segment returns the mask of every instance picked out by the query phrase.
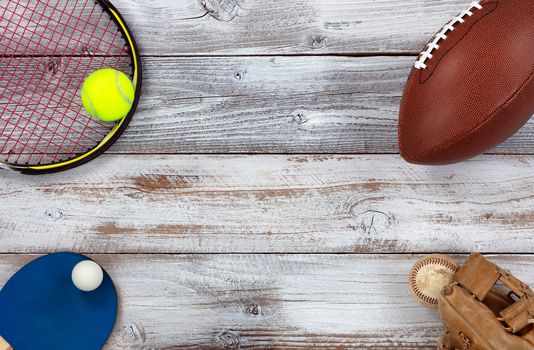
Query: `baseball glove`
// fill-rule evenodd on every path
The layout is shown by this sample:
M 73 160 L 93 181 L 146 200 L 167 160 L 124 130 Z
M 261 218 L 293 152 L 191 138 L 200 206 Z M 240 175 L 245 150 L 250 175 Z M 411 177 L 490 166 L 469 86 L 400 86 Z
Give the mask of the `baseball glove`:
M 456 274 L 454 282 L 445 288 L 438 301 L 439 310 L 447 330 L 439 342 L 438 350 L 534 350 L 534 292 L 526 285 L 506 271 L 488 261 L 479 254 L 471 254 L 464 266 Z

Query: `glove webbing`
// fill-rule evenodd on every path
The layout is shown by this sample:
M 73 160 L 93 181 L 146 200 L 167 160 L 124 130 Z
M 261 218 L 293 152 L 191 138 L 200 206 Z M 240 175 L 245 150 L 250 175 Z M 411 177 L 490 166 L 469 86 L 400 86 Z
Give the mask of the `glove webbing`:
M 479 254 L 472 254 L 469 258 L 469 263 L 464 265 L 458 272 L 458 283 L 475 296 L 479 301 L 484 302 L 488 294 L 498 281 L 510 289 L 509 296 L 517 301 L 507 308 L 501 311 L 498 320 L 505 324 L 507 332 L 516 333 L 522 330 L 526 327 L 534 323 L 534 292 L 525 284 L 503 269 L 488 261 Z

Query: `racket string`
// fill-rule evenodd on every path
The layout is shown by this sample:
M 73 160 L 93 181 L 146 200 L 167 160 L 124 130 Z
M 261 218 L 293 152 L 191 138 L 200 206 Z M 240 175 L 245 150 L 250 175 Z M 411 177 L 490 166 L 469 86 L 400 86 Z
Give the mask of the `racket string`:
M 29 123 L 25 124 L 28 125 L 28 124 Z M 39 123 L 36 124 L 39 125 Z
M 100 44 L 106 44 L 113 47 L 113 42 L 108 41 L 103 37 L 98 37 L 96 31 L 99 30 L 104 33 L 116 38 L 115 32 L 109 30 L 109 25 L 106 27 L 100 27 L 94 23 L 92 23 L 88 20 L 84 20 L 80 17 L 76 17 L 67 13 L 65 9 L 61 10 L 48 4 L 38 0 L 37 2 L 42 4 L 47 7 L 49 7 L 62 16 L 67 15 L 67 22 L 61 22 L 59 21 L 51 15 L 49 16 L 42 14 L 39 20 L 46 20 L 47 24 L 51 24 L 52 23 L 63 27 L 65 30 L 70 29 L 75 32 L 77 32 L 82 36 L 88 36 L 93 39 L 98 38 Z M 100 23 L 106 21 L 110 23 L 113 23 L 102 9 L 100 8 L 93 7 L 93 12 L 89 14 L 89 18 L 94 15 L 94 10 L 97 9 L 100 13 L 99 18 L 95 19 Z M 16 13 L 16 10 L 11 10 L 6 7 L 6 11 L 11 12 L 19 17 L 27 20 L 29 24 L 33 24 L 37 27 L 41 25 L 39 22 L 34 21 Z M 76 26 L 78 26 L 81 21 L 85 26 L 89 25 L 93 27 L 93 31 L 90 35 L 86 30 L 82 30 Z M 70 25 L 68 20 L 72 19 L 76 21 L 76 25 Z M 48 38 L 44 37 L 46 39 L 52 41 L 53 35 Z M 74 35 L 69 35 L 69 39 L 73 39 Z M 114 47 L 120 51 L 123 47 Z M 59 38 L 64 37 L 65 33 L 62 33 Z M 86 8 L 88 2 L 85 2 L 84 8 Z M 39 42 L 33 42 L 38 45 L 39 45 Z M 42 35 L 40 39 L 44 39 Z M 52 34 L 58 34 L 57 32 Z M 26 52 L 22 52 L 24 55 Z M 46 55 L 46 52 L 42 53 Z M 19 0 L 18 4 L 20 4 Z
M 0 125 L 0 154 L 7 155 L 8 161 L 18 163 L 52 163 L 81 154 L 94 147 L 106 137 L 114 126 L 91 118 L 83 109 L 78 93 L 85 78 L 95 70 L 108 67 L 128 72 L 132 67 L 124 38 L 115 23 L 100 6 L 92 1 L 64 1 L 65 6 L 59 7 L 60 1 L 35 1 L 30 4 L 30 0 L 9 1 L 3 9 L 0 21 L 4 29 L 0 44 L 2 72 L 0 78 L 0 120 L 5 125 Z M 75 7 L 71 10 L 68 5 L 74 3 Z M 52 58 L 47 65 L 42 62 Z
M 24 119 L 25 123 L 24 125 L 20 127 L 22 131 L 19 135 L 18 139 L 15 139 L 15 144 L 22 144 L 23 146 L 15 160 L 16 163 L 19 162 L 24 153 L 25 149 L 29 149 L 32 153 L 36 153 L 39 142 L 33 148 L 31 144 L 23 143 L 22 137 L 25 136 L 30 140 L 39 126 L 39 123 L 43 116 L 42 114 L 37 114 L 38 119 L 35 123 L 36 128 L 30 129 L 29 135 L 24 135 L 29 125 L 34 123 L 33 122 L 31 118 L 24 118 L 23 114 L 18 117 Z M 34 113 L 37 112 L 37 109 L 40 105 L 42 100 L 45 95 L 43 94 L 38 97 L 40 99 L 36 101 L 34 109 L 29 111 Z M 33 79 L 39 70 L 34 70 L 34 73 L 26 86 L 23 96 L 25 95 L 27 90 L 31 87 Z M 8 137 L 8 139 L 14 139 L 13 134 L 17 128 L 13 128 L 12 132 Z M 32 22 L 33 17 L 36 12 L 32 12 L 30 15 L 29 22 Z M 30 101 L 32 100 L 35 93 L 32 93 L 28 99 Z M 48 25 L 52 22 L 47 22 L 45 28 L 45 33 L 48 28 Z M 51 42 L 49 42 L 46 50 L 52 49 L 50 47 Z M 31 39 L 35 35 L 35 31 L 31 35 Z M 49 142 L 54 143 L 51 139 Z M 37 90 L 40 87 L 36 86 Z M 31 158 L 28 160 L 31 161 Z M 18 44 L 17 47 L 18 50 Z
M 15 143 L 15 147 L 17 144 L 21 144 L 20 139 L 21 141 L 22 132 L 18 138 L 14 138 L 13 135 L 17 127 L 22 129 L 24 131 L 28 124 L 27 120 L 23 127 L 15 123 L 15 126 L 7 137 L 8 140 L 13 140 Z M 16 77 L 13 74 L 12 77 L 7 80 L 7 86 L 19 86 L 12 79 Z M 20 95 L 25 96 L 29 86 L 26 86 Z M 15 43 L 17 44 L 16 49 L 23 43 L 20 41 Z M 20 151 L 21 155 L 24 151 L 24 149 L 27 146 L 23 144 L 23 148 Z M 10 20 L 10 22 L 17 13 L 13 12 Z M 14 30 L 11 40 L 12 40 L 16 34 Z M 20 160 L 20 153 L 16 160 L 16 162 Z M 29 67 L 28 65 L 23 73 L 27 73 L 26 72 Z M 33 74 L 34 76 L 37 72 L 35 69 Z M 31 13 L 30 21 L 32 17 L 34 13 Z M 13 94 L 12 97 L 13 98 L 17 95 Z M 1 152 L 5 152 L 3 147 Z M 8 152 L 12 153 L 12 149 Z M 10 64 L 13 58 L 11 57 Z M 18 105 L 15 106 L 18 107 Z M 19 101 L 22 102 L 24 101 Z

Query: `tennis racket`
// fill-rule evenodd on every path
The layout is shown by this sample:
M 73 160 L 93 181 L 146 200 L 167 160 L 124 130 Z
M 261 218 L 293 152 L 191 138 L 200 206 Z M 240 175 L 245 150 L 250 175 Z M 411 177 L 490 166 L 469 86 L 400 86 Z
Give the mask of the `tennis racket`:
M 135 111 L 139 100 L 141 87 L 141 64 L 137 47 L 134 39 L 124 20 L 116 9 L 106 0 L 1 0 L 0 5 L 0 167 L 28 174 L 48 173 L 69 169 L 90 161 L 108 149 L 125 130 Z M 135 97 L 128 115 L 117 122 L 109 123 L 93 118 L 83 107 L 79 92 L 85 79 L 93 72 L 105 68 L 112 68 L 127 74 L 135 87 Z

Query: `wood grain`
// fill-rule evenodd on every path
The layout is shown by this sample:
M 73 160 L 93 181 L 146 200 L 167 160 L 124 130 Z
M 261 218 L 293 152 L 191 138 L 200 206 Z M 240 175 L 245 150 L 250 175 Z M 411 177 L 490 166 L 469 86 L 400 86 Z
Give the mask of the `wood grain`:
M 139 109 L 127 131 L 110 151 L 116 153 L 302 153 L 397 153 L 397 130 L 398 112 L 403 89 L 415 57 L 264 57 L 144 58 L 145 71 L 143 93 Z M 490 152 L 494 153 L 522 153 L 529 154 L 534 152 L 534 121 L 530 121 L 515 137 Z M 62 78 L 49 75 L 50 84 L 57 84 Z
M 451 18 L 467 7 L 465 0 L 401 0 L 394 2 L 386 0 L 373 1 L 355 0 L 272 0 L 267 2 L 259 0 L 155 0 L 150 2 L 142 1 L 114 1 L 134 33 L 143 54 L 148 56 L 161 55 L 234 55 L 349 54 L 362 53 L 393 52 L 402 53 L 419 51 L 433 34 Z M 48 17 L 35 17 L 19 19 L 25 0 L 17 6 L 10 4 L 3 7 L 8 9 L 0 21 L 0 27 L 6 28 L 10 34 L 17 36 L 23 33 L 22 28 L 52 28 Z M 73 9 L 72 4 L 67 3 L 58 7 L 66 14 L 72 14 L 77 18 L 87 18 L 91 13 L 91 7 Z M 10 25 L 8 20 L 20 22 L 20 26 Z
M 362 58 L 340 57 L 258 57 L 236 58 L 145 58 L 145 80 L 144 91 L 139 110 L 127 131 L 111 151 L 119 153 L 396 153 L 398 111 L 405 82 L 415 59 L 414 57 L 372 57 Z M 497 153 L 534 153 L 534 121 L 529 123 L 512 139 L 491 152 Z
M 431 36 L 450 19 L 466 8 L 468 0 L 401 0 L 397 1 L 381 0 L 376 1 L 354 0 L 272 0 L 268 1 L 256 0 L 155 0 L 150 2 L 136 1 L 134 6 L 129 2 L 114 1 L 132 28 L 145 55 L 231 55 L 344 54 L 390 52 L 417 52 L 422 49 Z
M 449 252 L 472 252 L 530 253 L 534 219 L 534 198 L 530 195 L 534 173 L 534 157 L 488 156 L 456 166 L 437 168 L 409 166 L 396 156 L 140 156 L 107 155 L 77 170 L 49 176 L 21 177 L 16 174 L 0 173 L 0 181 L 10 185 L 1 187 L 0 248 L 2 252 L 27 253 L 67 250 L 118 253 L 218 253 L 327 252 L 392 253 L 444 251 Z
M 390 54 L 396 52 L 388 43 L 405 45 L 398 53 L 417 53 L 409 43 L 415 35 L 423 42 L 453 13 L 464 7 L 463 0 L 434 1 L 430 0 L 375 1 L 347 0 L 294 1 L 278 0 L 268 2 L 252 1 L 245 6 L 242 0 L 205 0 L 197 2 L 159 0 L 137 3 L 121 2 L 117 4 L 139 32 L 139 42 L 145 47 L 145 87 L 140 109 L 128 131 L 112 151 L 122 153 L 397 153 L 397 114 L 403 87 L 415 58 L 411 56 L 397 57 L 338 57 L 314 56 L 278 57 L 272 43 L 274 37 L 282 39 L 292 26 L 272 22 L 304 20 L 295 27 L 299 34 L 306 36 L 302 26 L 328 28 L 337 35 L 346 35 L 337 49 L 330 51 L 331 41 L 325 54 L 340 53 L 338 48 L 351 48 L 351 41 L 375 54 Z M 517 136 L 491 152 L 530 154 L 534 152 L 534 123 L 530 122 Z M 264 45 L 265 57 L 161 57 L 153 55 L 191 55 L 187 47 L 204 47 L 216 41 L 220 47 L 199 51 L 197 55 L 207 55 L 222 49 L 236 55 L 258 55 L 255 45 Z M 248 8 L 248 15 L 236 15 L 231 21 L 219 20 L 225 16 L 216 12 L 231 11 L 235 8 Z M 157 19 L 167 14 L 174 20 L 162 26 Z M 262 29 L 277 32 L 261 41 L 255 35 L 264 36 Z M 302 45 L 283 42 L 282 49 L 289 50 Z M 226 25 L 241 33 L 228 33 Z M 202 37 L 204 28 L 213 39 Z M 249 49 L 241 50 L 238 45 L 243 45 Z M 58 78 L 50 76 L 51 84 Z M 303 50 L 299 54 L 314 53 Z M 203 26 L 214 26 L 210 31 Z M 150 49 L 152 44 L 161 47 Z
M 148 58 L 144 60 L 145 68 L 143 94 L 140 106 L 128 130 L 112 150 L 118 153 L 278 153 L 293 152 L 302 153 L 317 152 L 396 152 L 396 125 L 398 106 L 404 83 L 414 58 L 375 58 L 309 57 L 254 57 L 250 58 Z M 60 77 L 45 75 L 49 83 L 63 90 Z M 7 95 L 0 105 L 8 105 L 9 99 Z M 35 72 L 30 69 L 25 73 L 30 76 Z M 30 90 L 19 94 L 31 94 Z M 77 95 L 79 91 L 70 91 Z
M 269 0 L 136 0 L 115 2 L 133 30 L 142 51 L 145 70 L 143 99 L 130 127 L 109 153 L 81 168 L 56 175 L 29 178 L 0 171 L 0 285 L 36 254 L 58 251 L 88 252 L 110 272 L 119 289 L 121 305 L 117 326 L 106 349 L 403 349 L 434 350 L 442 327 L 436 312 L 419 306 L 408 293 L 407 273 L 419 256 L 411 253 L 480 251 L 507 254 L 490 257 L 528 283 L 534 284 L 532 237 L 534 219 L 532 190 L 534 155 L 485 156 L 456 166 L 435 168 L 415 167 L 404 163 L 397 155 L 397 114 L 403 87 L 418 51 L 443 24 L 466 6 L 466 0 Z M 520 133 L 492 153 L 534 153 L 534 122 L 529 122 Z M 265 154 L 261 155 L 216 155 L 220 153 Z M 311 155 L 277 155 L 285 152 Z
M 121 153 L 139 152 L 190 153 L 281 153 L 362 152 L 396 152 L 396 121 L 401 92 L 413 59 L 402 58 L 280 57 L 256 57 L 252 58 L 162 58 L 145 60 L 146 73 L 144 93 L 139 110 L 126 134 L 122 137 L 113 151 Z
M 106 349 L 337 349 L 423 349 L 434 350 L 442 327 L 437 311 L 420 306 L 409 294 L 406 275 L 419 256 L 401 255 L 154 255 L 91 255 L 106 268 L 117 285 L 121 305 L 118 322 Z M 491 256 L 491 260 L 510 270 L 527 283 L 534 283 L 533 256 Z M 21 266 L 35 257 L 28 255 L 0 255 L 0 286 Z

